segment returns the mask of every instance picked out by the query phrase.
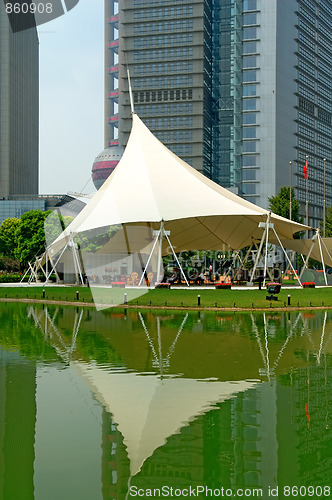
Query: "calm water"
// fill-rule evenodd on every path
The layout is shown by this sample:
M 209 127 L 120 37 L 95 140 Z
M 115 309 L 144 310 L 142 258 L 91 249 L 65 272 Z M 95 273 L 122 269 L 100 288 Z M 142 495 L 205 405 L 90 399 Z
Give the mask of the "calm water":
M 332 402 L 332 313 L 221 313 L 128 311 L 127 314 L 67 307 L 3 304 L 0 310 L 0 499 L 77 500 L 144 498 L 215 498 L 236 495 L 259 498 L 330 498 L 332 489 L 332 447 L 331 426 Z

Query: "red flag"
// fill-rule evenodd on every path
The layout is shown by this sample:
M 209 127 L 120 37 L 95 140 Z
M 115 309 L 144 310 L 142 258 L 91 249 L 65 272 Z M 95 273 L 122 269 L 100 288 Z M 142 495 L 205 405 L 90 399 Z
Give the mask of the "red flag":
M 307 164 L 307 160 L 306 160 L 303 170 L 305 180 L 307 180 L 307 171 L 308 173 Z

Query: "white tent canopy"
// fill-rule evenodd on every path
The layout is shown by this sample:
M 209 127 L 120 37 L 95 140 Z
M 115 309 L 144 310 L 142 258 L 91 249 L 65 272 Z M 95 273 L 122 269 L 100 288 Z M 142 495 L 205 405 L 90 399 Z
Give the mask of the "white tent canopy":
M 260 240 L 264 230 L 258 226 L 260 222 L 266 222 L 269 212 L 243 199 L 210 180 L 176 156 L 169 150 L 153 135 L 136 114 L 133 113 L 133 125 L 126 149 L 117 167 L 87 205 L 51 246 L 53 255 L 66 245 L 73 235 L 98 228 L 106 228 L 113 225 L 147 226 L 149 230 L 158 229 L 163 220 L 165 230 L 170 231 L 170 237 L 175 251 L 190 250 L 217 250 L 225 246 L 238 250 L 248 245 L 255 239 Z M 280 237 L 288 239 L 296 232 L 307 229 L 307 227 L 279 216 L 272 213 L 270 221 Z M 270 243 L 277 243 L 272 233 Z

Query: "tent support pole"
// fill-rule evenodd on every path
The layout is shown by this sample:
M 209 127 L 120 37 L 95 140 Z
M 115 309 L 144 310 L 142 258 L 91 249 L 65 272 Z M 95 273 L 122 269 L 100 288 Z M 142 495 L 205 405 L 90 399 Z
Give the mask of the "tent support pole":
M 240 250 L 239 252 L 238 250 L 235 254 L 234 256 L 233 254 L 233 259 L 230 266 L 229 267 L 224 277 L 224 283 L 226 282 L 225 279 L 226 280 L 230 273 L 233 268 L 233 266 L 236 260 L 239 255 Z
M 83 277 L 81 272 L 81 268 L 78 257 L 73 239 L 72 240 L 72 249 L 74 261 L 75 271 L 77 282 L 79 282 L 79 277 L 82 285 L 84 284 L 84 282 Z
M 299 283 L 301 287 L 302 285 L 301 281 L 300 279 L 294 268 L 288 255 L 282 244 L 276 231 L 273 226 L 273 231 L 284 254 L 294 274 L 297 278 L 297 279 Z
M 165 222 L 161 221 L 161 225 L 159 230 L 155 232 L 155 240 L 147 262 L 139 282 L 139 287 L 143 280 L 144 275 L 146 271 L 150 261 L 156 245 L 159 238 L 160 240 L 158 259 L 158 271 L 157 278 L 159 278 L 160 269 L 162 261 L 162 241 L 163 237 L 165 237 L 172 251 L 174 257 L 179 267 L 181 273 L 188 287 L 189 284 L 185 275 L 182 267 L 177 257 L 174 249 L 170 241 L 169 236 L 169 231 L 165 231 L 164 227 L 164 223 Z
M 164 224 L 162 220 L 161 222 L 159 238 L 158 260 L 157 263 L 157 283 L 160 283 L 163 277 L 162 272 L 161 274 L 162 258 L 162 244 L 164 229 Z
M 37 275 L 37 268 L 35 264 L 33 268 L 30 262 L 28 263 L 31 273 L 31 277 L 35 277 L 34 278 L 36 281 L 36 283 L 38 278 Z
M 50 273 L 51 275 L 53 269 L 55 269 L 56 265 L 57 265 L 66 249 L 67 249 L 68 245 L 69 242 L 68 241 L 62 250 L 59 257 L 58 258 L 55 264 L 54 265 L 52 261 L 52 267 L 50 272 L 48 276 L 47 277 L 47 281 L 50 276 Z
M 174 257 L 178 265 L 182 275 L 187 285 L 188 287 L 189 285 L 189 284 L 186 277 L 182 267 L 179 261 L 172 245 L 168 236 L 168 234 L 165 234 L 167 240 L 170 246 Z
M 29 271 L 29 267 L 25 272 L 21 280 L 22 283 L 25 277 L 28 273 Z
M 318 239 L 319 247 L 321 258 L 322 263 L 323 267 L 324 277 L 326 287 L 328 285 L 327 280 L 326 272 L 325 267 L 324 257 L 323 256 L 321 244 L 321 239 L 320 234 L 318 229 Z
M 254 277 L 259 260 L 263 245 L 265 239 L 266 231 L 266 226 L 265 226 L 263 234 L 258 250 L 256 258 L 252 272 L 250 280 L 250 283 L 252 283 L 254 279 Z
M 266 243 L 265 252 L 264 265 L 264 269 L 263 286 L 265 286 L 266 277 L 267 269 L 267 265 L 268 247 L 268 237 L 270 222 L 270 211 L 267 217 L 266 230 Z
M 160 230 L 158 230 L 155 236 L 155 240 L 151 251 L 149 256 L 145 267 L 143 270 L 143 272 L 139 282 L 139 285 L 137 286 L 140 286 L 143 280 L 144 274 L 145 276 L 146 271 L 151 259 L 153 253 L 159 237 L 161 232 L 161 228 Z
M 60 280 L 58 273 L 55 266 L 54 266 L 52 258 L 49 253 L 47 249 L 46 248 L 45 255 L 46 259 L 46 263 L 48 262 L 48 258 L 50 262 L 52 267 L 51 266 L 51 271 L 49 275 L 47 276 L 46 277 L 46 281 L 48 281 L 48 277 L 49 277 L 52 271 L 53 270 L 56 276 L 57 281 L 59 282 Z
M 308 264 L 310 256 L 312 252 L 316 238 L 317 238 L 318 230 L 317 228 L 316 233 L 312 239 L 312 244 L 309 251 L 300 274 L 299 279 L 302 280 L 302 276 L 306 268 L 308 268 Z
M 326 246 L 326 245 L 323 238 L 321 238 L 321 242 L 325 249 L 329 258 L 332 260 L 332 257 L 327 247 Z
M 290 250 L 290 255 L 289 260 L 292 261 L 294 259 L 295 253 L 293 250 Z M 285 269 L 284 275 L 286 275 L 290 267 L 289 262 L 287 262 L 287 265 Z

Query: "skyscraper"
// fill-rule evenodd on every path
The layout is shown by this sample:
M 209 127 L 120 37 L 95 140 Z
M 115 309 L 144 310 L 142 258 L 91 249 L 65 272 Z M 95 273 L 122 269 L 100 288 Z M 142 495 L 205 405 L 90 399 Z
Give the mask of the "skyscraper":
M 13 33 L 5 8 L 4 2 L 0 2 L 0 199 L 8 199 L 11 195 L 38 194 L 38 122 L 39 118 L 38 75 L 38 40 L 36 28 Z
M 213 73 L 212 69 L 213 31 L 213 18 L 212 1 L 145 1 L 129 0 L 120 4 L 120 11 L 115 0 L 106 0 L 106 88 L 105 147 L 119 141 L 121 146 L 125 144 L 130 130 L 130 109 L 126 65 L 130 70 L 136 111 L 158 138 L 175 153 L 197 169 L 213 179 L 218 177 L 212 166 L 213 140 L 217 110 L 213 105 Z
M 262 207 L 268 208 L 268 198 L 277 194 L 283 185 L 294 187 L 305 220 L 307 205 L 310 225 L 317 227 L 322 218 L 324 192 L 327 206 L 332 203 L 332 78 L 331 38 L 332 34 L 332 0 L 182 0 L 129 0 L 119 3 L 114 0 L 105 0 L 105 80 L 105 147 L 114 144 L 125 145 L 130 128 L 130 109 L 126 65 L 130 70 L 136 111 L 159 139 L 179 156 L 209 177 Z M 308 181 L 304 179 L 303 168 L 308 158 Z

